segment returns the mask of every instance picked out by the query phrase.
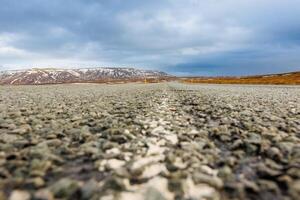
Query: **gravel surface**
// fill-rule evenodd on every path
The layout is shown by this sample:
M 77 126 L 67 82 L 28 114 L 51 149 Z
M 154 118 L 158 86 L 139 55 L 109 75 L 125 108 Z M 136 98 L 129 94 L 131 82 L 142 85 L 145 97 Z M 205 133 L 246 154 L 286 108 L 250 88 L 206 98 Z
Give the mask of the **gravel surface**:
M 88 199 L 157 200 L 180 199 L 193 200 L 204 199 L 209 200 L 228 199 L 265 199 L 280 200 L 299 199 L 300 195 L 300 87 L 286 86 L 194 85 L 188 85 L 175 83 L 107 85 L 83 84 L 40 86 L 0 86 L 0 199 L 19 200 Z

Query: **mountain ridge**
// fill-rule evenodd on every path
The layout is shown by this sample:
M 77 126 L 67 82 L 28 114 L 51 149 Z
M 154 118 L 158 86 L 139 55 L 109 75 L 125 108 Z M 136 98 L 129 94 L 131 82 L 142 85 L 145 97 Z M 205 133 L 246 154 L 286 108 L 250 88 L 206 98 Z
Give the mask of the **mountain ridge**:
M 36 68 L 28 69 L 14 70 L 0 71 L 0 84 L 17 85 L 24 85 L 31 84 L 29 85 L 50 84 L 70 83 L 81 82 L 94 82 L 108 80 L 124 80 L 150 78 L 154 78 L 171 77 L 171 75 L 161 71 L 153 70 L 149 70 L 137 69 L 129 67 L 120 67 L 116 68 L 110 67 L 94 67 L 92 68 L 75 68 L 71 69 L 55 68 Z

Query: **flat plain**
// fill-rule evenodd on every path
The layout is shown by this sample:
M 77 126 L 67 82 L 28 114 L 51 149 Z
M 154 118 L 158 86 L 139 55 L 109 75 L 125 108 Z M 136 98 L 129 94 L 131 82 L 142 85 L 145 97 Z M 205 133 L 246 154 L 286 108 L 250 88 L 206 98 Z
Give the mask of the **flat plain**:
M 106 199 L 154 200 L 183 199 L 189 200 L 204 199 L 216 200 L 221 199 L 299 199 L 300 193 L 300 86 L 228 85 L 186 84 L 174 82 L 168 83 L 144 84 L 133 83 L 116 85 L 98 84 L 82 84 L 27 86 L 0 86 L 0 199 Z
M 289 72 L 291 73 L 273 74 L 262 75 L 250 76 L 244 76 L 236 77 L 238 76 L 228 77 L 198 77 L 182 78 L 181 81 L 187 83 L 201 83 L 228 84 L 250 84 L 271 85 L 300 85 L 300 72 Z

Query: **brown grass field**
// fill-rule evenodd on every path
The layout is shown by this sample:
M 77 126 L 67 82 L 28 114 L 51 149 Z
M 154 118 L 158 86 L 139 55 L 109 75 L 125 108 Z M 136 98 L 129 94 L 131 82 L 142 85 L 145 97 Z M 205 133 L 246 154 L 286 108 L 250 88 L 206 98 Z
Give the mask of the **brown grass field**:
M 299 72 L 295 72 L 280 74 L 259 75 L 255 76 L 230 77 L 189 77 L 181 78 L 181 81 L 185 83 L 199 83 L 220 84 L 266 84 L 287 85 L 300 85 L 300 70 Z

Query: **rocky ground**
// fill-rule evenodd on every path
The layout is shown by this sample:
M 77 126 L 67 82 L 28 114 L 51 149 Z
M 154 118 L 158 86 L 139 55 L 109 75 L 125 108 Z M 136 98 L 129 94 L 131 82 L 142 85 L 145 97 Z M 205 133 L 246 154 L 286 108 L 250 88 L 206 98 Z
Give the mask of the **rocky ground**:
M 178 199 L 193 200 L 204 199 L 209 200 L 228 199 L 266 199 L 279 200 L 300 199 L 300 87 L 276 86 L 191 85 L 175 83 L 155 84 L 94 85 L 84 84 L 41 86 L 0 86 L 0 199 L 18 200 L 85 199 L 159 200 Z

